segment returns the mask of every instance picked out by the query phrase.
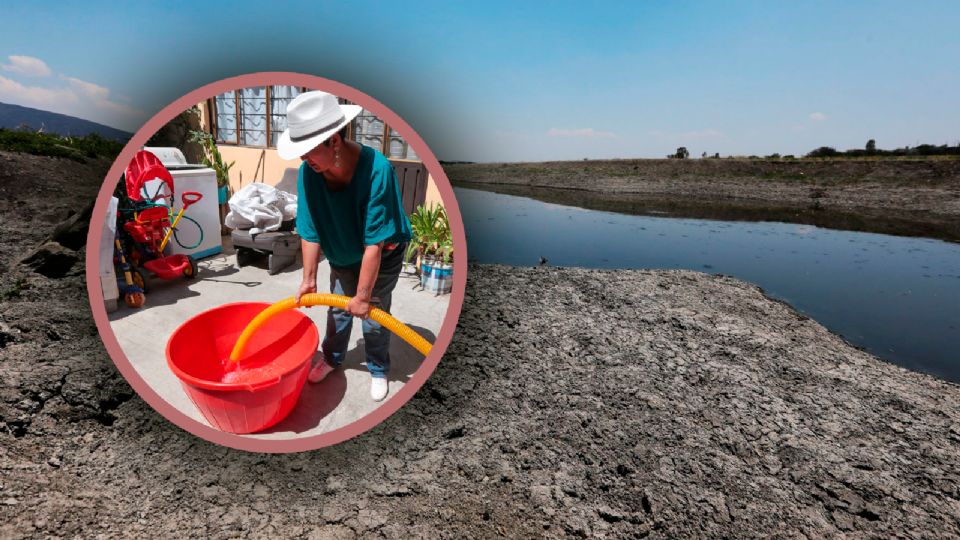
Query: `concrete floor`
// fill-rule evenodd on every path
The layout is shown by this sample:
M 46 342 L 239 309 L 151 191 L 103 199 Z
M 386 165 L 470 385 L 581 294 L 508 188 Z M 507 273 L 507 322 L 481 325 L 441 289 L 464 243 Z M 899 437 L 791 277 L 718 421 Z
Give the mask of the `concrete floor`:
M 302 268 L 300 261 L 271 277 L 266 270 L 266 259 L 259 265 L 239 268 L 228 237 L 224 237 L 224 253 L 200 260 L 198 276 L 196 280 L 179 279 L 167 281 L 151 278 L 145 307 L 135 310 L 122 305 L 110 315 L 111 326 L 129 361 L 150 386 L 171 405 L 197 421 L 207 424 L 167 365 L 164 353 L 167 339 L 183 321 L 200 312 L 227 303 L 241 301 L 274 302 L 294 294 L 301 282 Z M 398 338 L 391 339 L 391 370 L 388 377 L 390 394 L 383 402 L 374 402 L 369 395 L 370 378 L 363 353 L 361 324 L 355 320 L 346 360 L 341 368 L 316 385 L 307 382 L 296 406 L 288 417 L 267 431 L 248 436 L 267 439 L 288 439 L 328 432 L 356 421 L 390 400 L 419 367 L 423 355 Z M 393 294 L 392 314 L 429 340 L 435 341 L 448 306 L 449 295 L 439 296 L 419 289 L 417 277 L 403 273 Z M 315 307 L 303 310 L 317 325 L 322 339 L 326 326 L 326 307 Z M 318 275 L 318 292 L 328 292 L 329 264 L 322 260 Z M 313 359 L 319 362 L 319 352 Z

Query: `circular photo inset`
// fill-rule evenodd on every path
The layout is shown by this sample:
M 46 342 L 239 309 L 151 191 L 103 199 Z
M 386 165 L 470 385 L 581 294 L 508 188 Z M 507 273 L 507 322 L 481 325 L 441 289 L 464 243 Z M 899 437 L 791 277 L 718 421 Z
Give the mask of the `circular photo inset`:
M 252 451 L 287 452 L 313 449 L 343 441 L 377 425 L 410 399 L 434 369 L 450 341 L 463 303 L 466 266 L 465 235 L 453 191 L 436 158 L 405 121 L 366 94 L 330 80 L 292 73 L 259 73 L 220 81 L 197 90 L 172 103 L 136 133 L 112 167 L 98 197 L 88 239 L 87 274 L 92 310 L 104 342 L 116 365 L 138 393 L 159 412 L 184 429 L 213 442 Z

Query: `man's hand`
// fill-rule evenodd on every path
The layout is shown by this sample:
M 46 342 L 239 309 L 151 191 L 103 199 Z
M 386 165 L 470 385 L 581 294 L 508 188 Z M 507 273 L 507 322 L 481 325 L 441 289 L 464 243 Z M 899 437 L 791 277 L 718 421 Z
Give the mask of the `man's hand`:
M 354 316 L 364 320 L 368 319 L 371 308 L 372 292 L 377 279 L 381 260 L 382 242 L 377 244 L 365 246 L 357 283 L 356 293 L 347 306 L 347 312 Z
M 347 305 L 346 310 L 350 315 L 357 317 L 365 321 L 369 316 L 371 308 L 370 302 L 362 299 L 358 296 L 351 298 Z
M 316 293 L 317 289 L 316 281 L 305 280 L 301 284 L 295 296 L 295 300 L 299 306 L 301 297 L 305 294 Z M 305 307 L 312 307 L 310 306 L 302 306 Z

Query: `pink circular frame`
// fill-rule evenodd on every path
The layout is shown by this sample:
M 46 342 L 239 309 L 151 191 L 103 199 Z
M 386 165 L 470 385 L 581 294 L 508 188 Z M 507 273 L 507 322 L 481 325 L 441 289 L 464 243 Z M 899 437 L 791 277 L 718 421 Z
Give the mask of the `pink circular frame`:
M 229 447 L 255 452 L 284 453 L 312 450 L 339 443 L 368 431 L 392 415 L 416 393 L 435 369 L 451 341 L 463 304 L 467 265 L 466 239 L 461 216 L 452 187 L 438 161 L 417 133 L 396 114 L 376 100 L 356 89 L 325 78 L 289 72 L 260 72 L 224 79 L 194 90 L 165 107 L 135 133 L 111 167 L 99 192 L 91 219 L 87 240 L 86 271 L 87 286 L 92 313 L 106 349 L 122 374 L 140 396 L 164 417 L 185 430 L 206 440 Z M 133 156 L 159 128 L 190 107 L 223 92 L 242 88 L 267 85 L 294 85 L 323 90 L 345 98 L 369 110 L 399 132 L 413 147 L 435 180 L 450 219 L 457 257 L 454 261 L 454 287 L 443 323 L 431 352 L 403 388 L 370 414 L 348 425 L 320 435 L 283 440 L 266 440 L 222 432 L 192 419 L 162 399 L 139 375 L 123 352 L 110 325 L 100 285 L 98 260 L 106 209 L 118 180 Z

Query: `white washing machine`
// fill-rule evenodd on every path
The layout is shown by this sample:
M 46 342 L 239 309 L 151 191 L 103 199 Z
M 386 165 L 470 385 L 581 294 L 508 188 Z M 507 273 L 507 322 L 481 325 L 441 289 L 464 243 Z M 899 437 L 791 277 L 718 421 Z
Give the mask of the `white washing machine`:
M 143 149 L 154 154 L 170 172 L 174 182 L 173 212 L 175 217 L 182 206 L 181 194 L 188 191 L 197 192 L 202 195 L 202 199 L 188 207 L 177 227 L 176 239 L 171 239 L 165 251 L 169 254 L 183 254 L 199 259 L 220 253 L 222 249 L 219 206 L 216 172 L 212 169 L 202 165 L 188 164 L 182 152 L 176 147 L 146 147 Z M 186 218 L 191 218 L 195 223 Z

